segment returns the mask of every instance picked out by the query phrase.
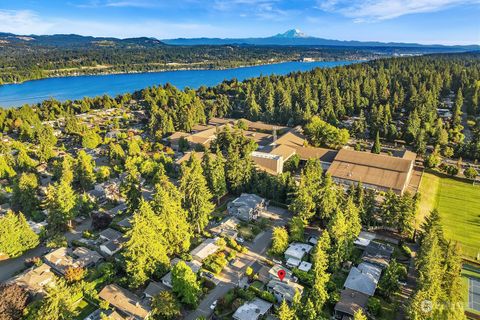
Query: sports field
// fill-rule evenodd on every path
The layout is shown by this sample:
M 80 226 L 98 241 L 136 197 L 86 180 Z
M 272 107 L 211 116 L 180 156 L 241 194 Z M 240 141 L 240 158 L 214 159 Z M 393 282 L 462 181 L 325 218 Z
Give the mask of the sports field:
M 421 199 L 419 207 L 419 213 L 417 217 L 417 226 L 421 224 L 425 215 L 434 208 L 438 208 L 441 218 L 441 222 L 444 228 L 444 232 L 447 239 L 451 239 L 457 241 L 461 244 L 463 255 L 474 258 L 480 253 L 480 186 L 457 179 L 451 178 L 441 174 L 424 172 L 420 188 Z

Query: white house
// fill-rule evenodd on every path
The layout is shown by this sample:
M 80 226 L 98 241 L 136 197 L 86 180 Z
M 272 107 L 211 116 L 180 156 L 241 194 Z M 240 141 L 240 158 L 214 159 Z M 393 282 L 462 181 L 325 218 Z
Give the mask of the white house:
M 309 253 L 312 249 L 314 247 L 308 244 L 296 242 L 294 242 L 290 244 L 290 245 L 287 249 L 284 254 L 286 260 L 290 259 L 290 258 L 298 260 L 302 260 L 305 255 Z

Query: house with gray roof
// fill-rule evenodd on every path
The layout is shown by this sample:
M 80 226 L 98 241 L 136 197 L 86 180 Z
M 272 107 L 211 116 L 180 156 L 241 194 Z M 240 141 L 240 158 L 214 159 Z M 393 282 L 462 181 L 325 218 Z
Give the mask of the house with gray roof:
M 344 284 L 344 288 L 354 290 L 365 294 L 369 296 L 373 296 L 375 292 L 382 270 L 378 267 L 374 265 L 365 262 L 356 267 L 352 267 L 346 280 Z
M 277 302 L 281 302 L 284 300 L 290 303 L 292 302 L 296 292 L 303 293 L 303 286 L 300 285 L 294 282 L 285 282 L 277 280 L 271 280 L 267 285 L 267 290 L 275 296 Z
M 241 196 L 232 201 L 228 203 L 227 208 L 228 213 L 233 216 L 241 220 L 246 221 L 257 219 L 262 210 L 266 208 L 266 203 L 265 199 L 253 194 L 242 193 Z
M 257 320 L 264 316 L 269 312 L 273 305 L 273 304 L 259 298 L 255 298 L 254 300 L 247 302 L 238 308 L 232 316 L 234 320 Z

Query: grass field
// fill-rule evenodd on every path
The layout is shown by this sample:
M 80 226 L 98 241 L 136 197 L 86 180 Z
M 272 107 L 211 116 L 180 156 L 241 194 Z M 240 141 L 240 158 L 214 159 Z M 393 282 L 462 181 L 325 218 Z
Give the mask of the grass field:
M 425 172 L 423 176 L 420 188 L 421 199 L 416 223 L 418 227 L 430 210 L 436 207 L 439 211 L 446 238 L 457 241 L 461 244 L 463 255 L 474 258 L 480 253 L 480 186 L 474 186 L 470 183 L 457 179 L 451 178 L 442 174 Z

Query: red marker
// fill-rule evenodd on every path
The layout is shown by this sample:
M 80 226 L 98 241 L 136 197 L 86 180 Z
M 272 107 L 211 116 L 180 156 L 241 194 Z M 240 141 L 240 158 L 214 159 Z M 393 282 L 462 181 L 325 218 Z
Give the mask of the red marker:
M 285 270 L 281 269 L 277 272 L 277 274 L 278 276 L 281 281 L 283 281 L 283 278 L 284 280 L 286 274 Z

